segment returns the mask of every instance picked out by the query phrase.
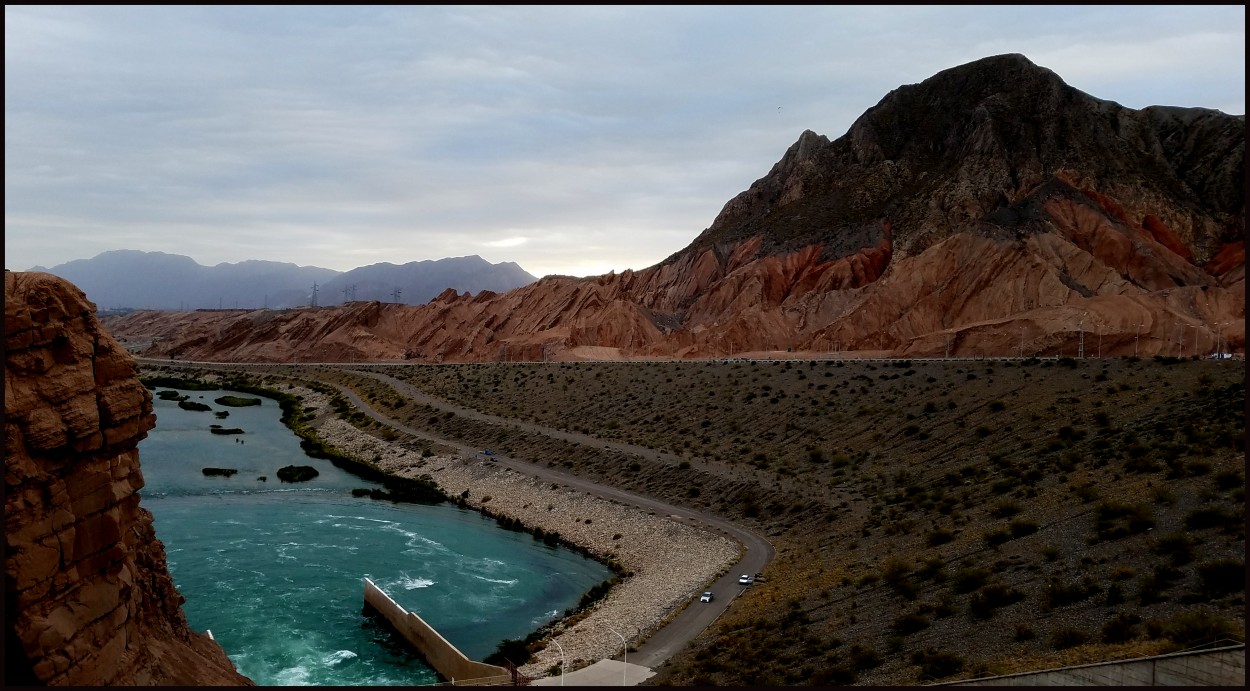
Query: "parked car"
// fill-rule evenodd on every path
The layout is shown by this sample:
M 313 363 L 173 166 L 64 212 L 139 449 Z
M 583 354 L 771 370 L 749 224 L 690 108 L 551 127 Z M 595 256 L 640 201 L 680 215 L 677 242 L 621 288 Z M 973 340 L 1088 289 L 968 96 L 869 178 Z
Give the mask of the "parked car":
M 738 582 L 741 585 L 749 585 L 753 583 L 753 577 L 747 574 L 744 574 L 739 577 Z
M 713 599 L 713 593 L 710 591 L 706 591 L 701 594 L 699 601 L 702 603 L 710 603 Z

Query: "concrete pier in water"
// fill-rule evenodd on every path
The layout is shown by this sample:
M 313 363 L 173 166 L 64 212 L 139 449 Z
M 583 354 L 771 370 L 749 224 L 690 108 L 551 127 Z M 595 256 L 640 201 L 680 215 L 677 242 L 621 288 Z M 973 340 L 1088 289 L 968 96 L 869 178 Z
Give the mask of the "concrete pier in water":
M 396 603 L 369 579 L 364 578 L 364 604 L 378 613 L 419 652 L 436 672 L 453 685 L 504 685 L 513 683 L 512 673 L 506 668 L 474 661 L 468 658 L 417 615 L 404 609 Z

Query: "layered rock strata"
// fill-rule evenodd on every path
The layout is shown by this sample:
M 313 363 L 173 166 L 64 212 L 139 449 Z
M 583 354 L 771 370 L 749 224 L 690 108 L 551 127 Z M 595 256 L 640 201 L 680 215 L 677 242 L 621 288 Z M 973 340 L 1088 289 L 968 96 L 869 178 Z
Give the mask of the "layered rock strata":
M 5 273 L 5 684 L 86 685 L 253 685 L 238 673 L 222 649 L 206 635 L 191 630 L 181 609 L 182 600 L 168 571 L 164 547 L 155 534 L 152 515 L 140 506 L 139 489 L 144 486 L 136 445 L 155 424 L 150 395 L 137 379 L 134 361 L 94 318 L 95 306 L 73 285 L 48 273 Z
M 262 311 L 235 315 L 137 313 L 108 323 L 115 333 L 150 344 L 145 354 L 191 360 L 275 362 L 396 360 L 481 362 L 490 361 L 754 356 L 790 352 L 816 354 L 853 351 L 902 357 L 987 356 L 1201 355 L 1244 351 L 1245 118 L 1200 108 L 1151 107 L 1135 110 L 1085 94 L 1021 55 L 1002 55 L 955 67 L 889 93 L 835 141 L 806 130 L 766 175 L 735 197 L 690 245 L 650 268 L 581 279 L 553 275 L 508 293 L 458 294 L 450 289 L 424 306 L 360 304 L 332 310 Z

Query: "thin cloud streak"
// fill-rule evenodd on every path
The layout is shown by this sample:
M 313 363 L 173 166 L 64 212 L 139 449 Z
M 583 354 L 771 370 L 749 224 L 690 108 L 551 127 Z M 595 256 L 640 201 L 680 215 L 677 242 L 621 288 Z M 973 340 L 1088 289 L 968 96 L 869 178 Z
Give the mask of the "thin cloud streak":
M 9 269 L 49 266 L 119 248 L 186 254 L 203 264 L 260 259 L 339 269 L 477 254 L 491 262 L 514 261 L 533 274 L 585 275 L 649 267 L 690 243 L 730 199 L 768 171 L 806 128 L 835 139 L 891 90 L 984 56 L 1019 51 L 1085 92 L 1135 108 L 1156 105 L 1207 107 L 1244 115 L 1244 6 L 655 7 L 5 7 L 5 255 Z

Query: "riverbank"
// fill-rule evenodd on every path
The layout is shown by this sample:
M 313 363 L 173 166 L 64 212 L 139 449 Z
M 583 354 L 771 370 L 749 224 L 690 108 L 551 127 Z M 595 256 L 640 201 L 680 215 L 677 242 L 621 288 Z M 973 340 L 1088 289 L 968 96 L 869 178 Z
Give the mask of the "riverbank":
M 290 391 L 303 397 L 304 408 L 317 414 L 311 425 L 325 443 L 350 456 L 368 460 L 384 471 L 407 479 L 428 475 L 453 497 L 468 492 L 464 498 L 467 506 L 513 517 L 530 527 L 557 533 L 603 560 L 615 560 L 629 574 L 601 601 L 589 611 L 553 626 L 555 643 L 536 653 L 532 662 L 520 668 L 529 677 L 545 677 L 551 667 L 561 661 L 561 648 L 569 671 L 621 653 L 620 633 L 633 647 L 694 598 L 712 580 L 721 575 L 739 558 L 740 546 L 732 540 L 646 511 L 540 480 L 493 464 L 487 457 L 422 456 L 420 452 L 367 434 L 332 414 L 328 396 L 299 386 Z

